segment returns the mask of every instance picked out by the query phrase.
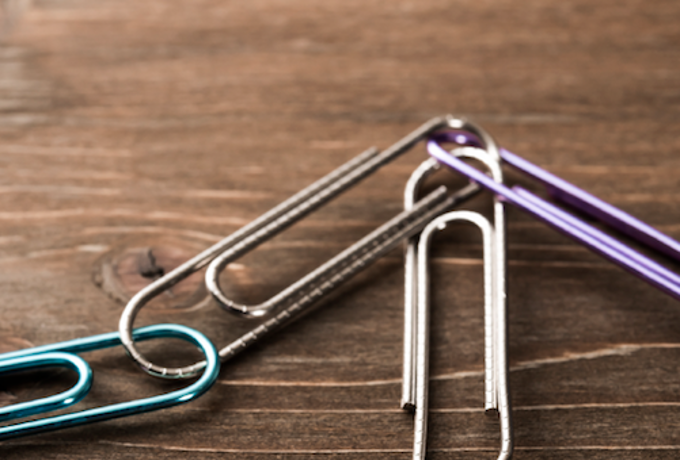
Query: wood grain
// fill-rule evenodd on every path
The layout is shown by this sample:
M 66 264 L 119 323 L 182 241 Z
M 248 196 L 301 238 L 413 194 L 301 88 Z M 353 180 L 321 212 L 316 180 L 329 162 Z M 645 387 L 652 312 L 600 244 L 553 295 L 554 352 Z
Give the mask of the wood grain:
M 0 352 L 115 330 L 126 290 L 114 295 L 100 288 L 102 267 L 142 248 L 162 247 L 167 265 L 207 247 L 371 145 L 386 147 L 434 115 L 461 113 L 483 124 L 503 145 L 680 239 L 680 28 L 680 4 L 672 0 L 594 2 L 426 0 L 415 2 L 276 0 L 228 2 L 36 0 L 22 12 L 0 47 L 0 288 L 3 293 Z M 0 444 L 2 458 L 235 458 L 336 459 L 407 458 L 411 447 L 412 419 L 398 409 L 401 365 L 402 283 L 401 252 L 396 250 L 325 301 L 323 307 L 225 366 L 214 389 L 196 402 L 165 411 Z M 515 209 L 508 210 L 511 393 L 514 406 L 517 459 L 671 459 L 680 456 L 680 311 L 678 303 L 579 247 Z M 432 459 L 495 458 L 499 435 L 496 421 L 482 413 L 482 331 L 480 243 L 474 231 L 458 228 L 438 237 L 434 253 L 434 300 L 430 453 Z M 426 155 L 422 146 L 232 266 L 224 276 L 229 294 L 245 302 L 262 301 L 400 211 L 403 185 L 410 172 Z M 95 372 L 95 385 L 82 408 L 164 392 L 179 385 L 142 376 L 119 348 L 87 354 Z M 221 346 L 255 324 L 226 314 L 209 301 L 194 307 L 164 298 L 141 314 L 138 325 L 172 321 L 197 328 Z M 74 377 L 56 370 L 3 377 L 0 388 L 1 405 L 60 391 Z M 153 357 L 186 364 L 196 355 L 175 342 L 147 346 Z M 467 207 L 489 213 L 489 196 L 479 196 Z M 462 185 L 461 179 L 443 173 L 437 180 Z M 508 170 L 509 182 L 527 183 Z M 125 279 L 136 287 L 145 279 Z

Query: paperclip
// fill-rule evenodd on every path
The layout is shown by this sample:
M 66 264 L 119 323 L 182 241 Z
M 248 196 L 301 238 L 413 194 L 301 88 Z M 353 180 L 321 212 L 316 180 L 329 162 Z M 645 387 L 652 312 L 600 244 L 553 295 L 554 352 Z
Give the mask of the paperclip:
M 508 387 L 508 373 L 505 345 L 501 346 L 505 334 L 489 325 L 489 312 L 495 317 L 505 314 L 505 305 L 498 305 L 498 296 L 494 293 L 496 284 L 495 279 L 497 262 L 494 257 L 501 252 L 494 248 L 494 230 L 488 220 L 479 214 L 468 211 L 455 211 L 440 216 L 431 222 L 423 231 L 419 239 L 417 258 L 417 300 L 416 355 L 415 418 L 413 460 L 424 460 L 426 455 L 428 404 L 429 360 L 429 315 L 430 305 L 428 256 L 430 243 L 434 233 L 445 228 L 447 224 L 453 221 L 467 221 L 479 227 L 483 234 L 485 309 L 485 340 L 487 348 L 490 334 L 496 352 L 491 363 L 485 362 L 486 381 L 489 373 L 494 374 L 496 401 L 496 408 L 500 420 L 501 444 L 498 460 L 506 460 L 511 458 L 513 449 L 511 412 Z
M 496 149 L 494 140 L 479 127 L 466 120 L 459 120 L 459 130 L 454 132 L 438 133 L 427 144 L 428 152 L 440 162 L 463 174 L 475 182 L 540 220 L 680 301 L 680 276 L 603 232 L 519 186 L 508 187 L 491 179 L 483 173 L 452 155 L 440 146 L 438 142 L 452 142 L 476 147 L 459 147 L 453 150 L 474 150 L 478 147 L 487 149 L 491 146 Z M 505 150 L 498 150 L 502 158 L 532 177 L 537 177 L 552 190 L 556 197 L 599 219 L 654 249 L 679 260 L 678 253 L 679 243 L 639 220 Z
M 404 239 L 422 229 L 432 218 L 478 192 L 478 186 L 470 185 L 450 196 L 445 189 L 438 189 L 423 199 L 411 210 L 405 211 L 326 263 L 263 304 L 251 307 L 236 304 L 225 297 L 219 287 L 217 276 L 221 268 L 285 229 L 329 200 L 408 150 L 421 140 L 438 130 L 451 127 L 449 118 L 434 118 L 382 152 L 370 149 L 329 174 L 234 233 L 149 285 L 136 294 L 125 307 L 119 323 L 119 329 L 123 345 L 133 360 L 147 373 L 163 377 L 190 376 L 201 370 L 204 365 L 202 361 L 183 368 L 162 368 L 149 361 L 138 351 L 130 334 L 136 316 L 143 306 L 154 297 L 213 261 L 206 275 L 206 282 L 210 291 L 223 308 L 250 316 L 261 316 L 276 310 L 276 314 L 254 329 L 220 350 L 220 357 L 224 362 L 265 336 L 301 315 L 321 297 L 391 249 Z
M 134 331 L 135 340 L 143 341 L 155 338 L 176 338 L 185 340 L 199 347 L 206 359 L 205 370 L 198 380 L 185 388 L 161 395 L 39 419 L 18 423 L 0 428 L 0 441 L 8 439 L 36 434 L 168 408 L 194 400 L 206 392 L 214 383 L 219 373 L 220 363 L 217 351 L 212 343 L 201 333 L 185 326 L 173 324 L 160 324 L 141 328 Z M 71 389 L 56 395 L 36 400 L 3 407 L 0 411 L 0 420 L 10 420 L 65 408 L 79 402 L 89 391 L 92 380 L 92 373 L 88 364 L 74 353 L 79 353 L 117 346 L 121 344 L 118 332 L 103 334 L 21 350 L 0 355 L 0 374 L 41 367 L 64 366 L 76 370 L 79 377 L 78 382 Z
M 404 350 L 401 406 L 405 409 L 413 408 L 414 404 L 414 397 L 415 361 L 413 357 L 415 352 L 413 339 L 415 332 L 416 314 L 414 305 L 417 301 L 417 292 L 415 288 L 418 284 L 416 269 L 416 253 L 419 235 L 414 235 L 407 243 L 405 254 L 405 292 L 404 327 Z M 422 163 L 420 167 L 413 173 L 405 188 L 404 199 L 405 209 L 410 209 L 417 196 L 420 185 L 424 179 L 439 168 L 438 162 L 434 158 Z M 491 148 L 488 153 L 469 150 L 459 152 L 463 156 L 474 158 L 486 165 L 495 181 L 502 182 L 503 178 L 499 163 L 499 155 Z M 494 279 L 497 284 L 493 294 L 499 296 L 496 302 L 500 305 L 505 305 L 506 275 L 505 251 L 503 249 L 494 259 L 496 273 Z M 496 228 L 494 234 L 495 246 L 499 248 L 505 248 L 505 218 L 503 205 L 498 199 L 494 197 L 494 217 Z M 488 409 L 496 407 L 495 380 L 487 378 L 485 385 L 486 400 L 484 405 Z M 488 340 L 486 346 L 486 363 L 494 362 L 494 348 Z M 504 314 L 498 317 L 490 326 L 494 328 L 501 327 L 504 331 L 506 319 Z M 493 315 L 485 313 L 485 318 L 490 321 Z M 493 373 L 488 373 L 486 377 L 492 377 Z
M 425 459 L 427 406 L 429 319 L 429 274 L 427 260 L 430 241 L 434 232 L 443 229 L 450 220 L 467 220 L 478 226 L 482 231 L 484 243 L 485 297 L 484 319 L 485 329 L 485 410 L 498 412 L 501 419 L 501 450 L 500 459 L 510 458 L 512 451 L 512 429 L 507 377 L 508 370 L 507 357 L 507 311 L 505 291 L 505 219 L 503 205 L 498 199 L 494 199 L 494 212 L 495 230 L 482 215 L 463 211 L 449 213 L 439 217 L 427 226 L 419 238 L 415 236 L 409 240 L 406 249 L 405 278 L 404 370 L 402 392 L 402 408 L 415 408 L 415 426 L 414 459 Z M 407 209 L 412 205 L 422 181 L 439 167 L 432 159 L 423 163 L 412 175 L 405 190 L 404 201 Z M 496 155 L 478 152 L 460 152 L 466 156 L 471 156 L 486 165 L 495 181 L 502 182 L 502 172 Z

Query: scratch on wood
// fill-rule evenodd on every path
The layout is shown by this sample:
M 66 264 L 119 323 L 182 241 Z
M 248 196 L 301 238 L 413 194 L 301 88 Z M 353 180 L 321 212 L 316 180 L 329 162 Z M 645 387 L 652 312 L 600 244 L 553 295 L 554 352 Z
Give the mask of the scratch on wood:
M 411 449 L 289 449 L 232 449 L 191 447 L 136 443 L 107 441 L 99 440 L 100 444 L 114 445 L 128 447 L 166 451 L 196 452 L 209 453 L 227 453 L 260 454 L 318 455 L 329 454 L 385 453 L 408 453 Z M 680 450 L 680 445 L 653 445 L 649 446 L 639 445 L 634 446 L 612 445 L 602 446 L 516 446 L 514 450 L 523 451 L 591 451 L 595 450 L 614 451 L 633 451 L 638 450 L 642 451 L 657 450 Z M 494 452 L 495 448 L 481 447 L 449 447 L 447 448 L 430 448 L 429 452 L 454 452 L 458 453 L 469 452 Z
M 0 153 L 5 154 L 32 155 L 45 155 L 58 157 L 65 156 L 109 157 L 118 158 L 125 158 L 133 156 L 133 152 L 128 150 L 114 150 L 95 148 L 63 147 L 38 146 L 22 145 L 13 145 L 4 145 L 0 147 Z
M 135 233 L 146 234 L 150 233 L 170 235 L 184 236 L 208 242 L 217 242 L 223 239 L 224 235 L 219 235 L 193 230 L 172 229 L 172 228 L 157 226 L 111 226 L 109 227 L 87 227 L 81 231 L 81 235 L 115 234 L 126 233 L 124 234 Z
M 546 366 L 582 360 L 590 360 L 616 356 L 628 356 L 638 351 L 650 349 L 680 349 L 680 343 L 657 343 L 655 344 L 619 344 L 611 347 L 580 353 L 566 353 L 561 356 L 521 362 L 511 366 L 509 371 L 514 372 Z M 349 387 L 372 386 L 401 384 L 401 378 L 360 381 L 268 381 L 246 380 L 217 380 L 218 384 L 230 386 L 256 386 L 269 387 L 276 386 L 299 387 Z M 483 376 L 483 370 L 468 370 L 431 376 L 429 380 L 457 380 Z
M 584 268 L 602 270 L 620 270 L 618 267 L 610 263 L 602 262 L 568 261 L 554 261 L 526 260 L 508 259 L 508 265 L 513 266 L 519 266 L 540 267 L 538 266 L 561 268 Z M 475 265 L 482 266 L 482 259 L 446 257 L 431 257 L 430 262 L 446 265 L 457 265 L 461 266 L 470 265 Z

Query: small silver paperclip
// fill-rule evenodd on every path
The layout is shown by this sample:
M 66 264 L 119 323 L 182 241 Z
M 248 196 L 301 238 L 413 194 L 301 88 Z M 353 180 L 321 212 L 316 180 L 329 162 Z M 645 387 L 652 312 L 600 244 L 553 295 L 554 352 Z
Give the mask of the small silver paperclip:
M 121 340 L 131 358 L 148 374 L 168 378 L 181 378 L 190 377 L 201 371 L 205 364 L 201 362 L 182 368 L 168 368 L 156 365 L 145 358 L 137 348 L 132 336 L 133 323 L 140 310 L 153 298 L 196 271 L 210 264 L 206 274 L 206 283 L 210 292 L 224 309 L 255 318 L 276 311 L 272 317 L 219 351 L 221 360 L 226 361 L 267 335 L 298 317 L 323 296 L 396 246 L 403 240 L 418 232 L 435 217 L 478 192 L 480 188 L 475 184 L 470 184 L 452 195 L 442 186 L 344 251 L 264 303 L 256 306 L 240 305 L 228 299 L 221 290 L 217 278 L 221 270 L 228 264 L 277 234 L 411 148 L 420 141 L 442 129 L 456 127 L 450 124 L 451 118 L 439 117 L 429 121 L 384 151 L 369 149 L 232 234 L 139 291 L 129 302 L 123 311 L 119 324 Z
M 430 308 L 428 256 L 430 243 L 435 232 L 444 229 L 450 221 L 467 221 L 479 227 L 483 237 L 484 283 L 485 298 L 484 311 L 485 371 L 485 411 L 498 413 L 500 419 L 501 441 L 499 460 L 512 458 L 513 447 L 511 412 L 508 385 L 506 281 L 504 206 L 498 198 L 494 197 L 494 227 L 480 214 L 468 211 L 455 211 L 439 216 L 427 225 L 421 234 L 410 238 L 406 247 L 405 278 L 404 364 L 402 395 L 402 408 L 415 408 L 415 420 L 413 460 L 424 460 L 426 456 L 429 370 L 429 316 Z M 406 209 L 410 209 L 414 204 L 419 187 L 423 180 L 439 167 L 438 162 L 426 161 L 414 172 L 406 187 L 404 200 Z M 486 151 L 469 149 L 456 151 L 459 155 L 474 158 L 487 166 L 494 181 L 503 182 L 499 158 L 493 147 Z

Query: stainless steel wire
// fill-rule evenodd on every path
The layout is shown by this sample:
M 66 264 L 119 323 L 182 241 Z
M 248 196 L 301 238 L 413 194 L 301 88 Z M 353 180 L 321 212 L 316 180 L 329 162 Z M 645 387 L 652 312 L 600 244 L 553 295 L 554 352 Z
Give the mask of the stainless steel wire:
M 506 275 L 504 208 L 500 200 L 494 198 L 494 213 L 495 229 L 481 215 L 463 211 L 452 212 L 439 217 L 427 226 L 417 241 L 412 237 L 407 247 L 405 301 L 404 377 L 402 389 L 402 407 L 415 409 L 414 459 L 424 459 L 426 453 L 427 419 L 428 414 L 427 403 L 429 340 L 429 285 L 428 252 L 432 235 L 445 227 L 447 223 L 456 220 L 465 220 L 473 223 L 481 229 L 484 237 L 485 303 L 484 311 L 485 373 L 485 410 L 498 413 L 500 419 L 501 439 L 500 459 L 509 459 L 512 455 L 512 426 L 508 384 L 507 347 L 507 316 L 505 279 Z M 451 154 L 460 157 L 474 158 L 486 165 L 495 181 L 502 182 L 502 174 L 497 156 L 493 155 L 495 145 L 490 137 L 486 135 L 487 151 L 465 147 L 454 149 Z M 405 206 L 408 208 L 423 177 L 432 172 L 433 165 L 426 162 L 414 173 L 405 193 Z M 413 246 L 417 243 L 417 251 Z
M 415 350 L 417 288 L 417 276 L 416 265 L 419 234 L 415 234 L 406 241 L 404 255 L 404 274 L 405 278 L 404 289 L 404 336 L 403 359 L 402 390 L 401 409 L 411 410 L 415 409 L 415 369 L 416 361 L 414 356 Z M 431 158 L 422 163 L 411 175 L 406 185 L 404 193 L 404 210 L 411 210 L 417 201 L 419 190 L 425 179 L 441 168 L 439 163 L 435 159 Z
M 430 323 L 429 248 L 434 233 L 443 229 L 452 221 L 467 221 L 479 227 L 483 234 L 485 310 L 485 317 L 490 310 L 496 313 L 504 307 L 497 304 L 498 299 L 494 294 L 495 283 L 494 279 L 496 272 L 493 261 L 498 252 L 494 247 L 493 228 L 487 219 L 477 213 L 466 211 L 454 211 L 435 218 L 423 231 L 420 237 L 417 257 L 418 299 L 417 303 L 416 348 L 415 358 L 416 362 L 415 411 L 413 460 L 422 460 L 426 459 L 426 449 L 428 418 L 429 350 Z M 507 371 L 498 374 L 498 393 L 501 440 L 499 460 L 506 460 L 512 458 L 512 434 L 507 385 Z M 485 340 L 488 333 L 489 324 L 485 320 Z M 489 366 L 485 366 L 485 373 L 489 372 Z M 491 363 L 498 367 L 500 363 Z
M 288 288 L 262 303 L 250 306 L 241 304 L 227 298 L 220 285 L 219 275 L 227 265 L 320 206 L 369 175 L 381 167 L 407 151 L 420 140 L 440 129 L 447 127 L 453 127 L 450 122 L 451 118 L 434 118 L 387 149 L 379 153 L 375 151 L 364 152 L 365 157 L 342 167 L 343 171 L 335 177 L 325 178 L 299 193 L 299 198 L 289 200 L 291 205 L 285 205 L 285 213 L 277 213 L 276 219 L 269 219 L 266 225 L 248 232 L 247 236 L 241 241 L 223 248 L 219 255 L 211 261 L 205 275 L 207 289 L 222 308 L 240 314 L 257 317 L 277 309 L 289 301 L 291 296 L 295 296 L 298 288 L 297 284 Z
M 455 204 L 479 191 L 477 185 L 471 185 L 450 197 L 444 189 L 433 192 L 410 211 L 404 212 L 273 298 L 263 304 L 251 307 L 237 304 L 226 298 L 219 287 L 218 274 L 224 266 L 290 226 L 300 219 L 408 150 L 419 141 L 438 130 L 445 128 L 459 129 L 463 126 L 457 118 L 439 117 L 431 120 L 382 152 L 370 149 L 266 213 L 262 216 L 157 280 L 136 294 L 125 307 L 118 325 L 123 345 L 134 361 L 149 374 L 167 378 L 180 378 L 192 376 L 201 371 L 204 365 L 200 362 L 181 368 L 168 368 L 156 365 L 145 358 L 135 345 L 131 333 L 135 319 L 140 310 L 153 298 L 196 271 L 212 262 L 206 274 L 206 282 L 211 293 L 223 308 L 249 316 L 259 316 L 276 311 L 276 315 L 220 351 L 221 360 L 226 360 L 256 341 L 299 315 L 323 295 L 396 245 L 403 239 L 419 231 L 428 221 Z
M 416 253 L 419 235 L 413 235 L 406 244 L 405 260 L 404 352 L 401 407 L 405 409 L 413 409 L 415 394 L 414 386 L 415 372 L 415 334 L 417 290 Z M 502 182 L 503 178 L 498 150 L 494 139 L 480 127 L 466 120 L 458 120 L 460 128 L 475 134 L 481 141 L 486 150 L 468 147 L 460 147 L 451 151 L 452 155 L 464 158 L 470 158 L 482 162 L 488 169 L 494 181 Z M 485 313 L 485 321 L 488 321 L 488 334 L 485 344 L 485 363 L 489 366 L 496 361 L 495 356 L 494 337 L 498 337 L 501 342 L 505 342 L 506 321 L 504 316 L 496 316 Z M 415 170 L 406 186 L 404 194 L 404 207 L 409 210 L 416 199 L 420 185 L 424 179 L 440 167 L 438 162 L 425 161 Z M 495 273 L 494 296 L 498 296 L 497 303 L 505 305 L 505 291 L 506 269 L 505 252 L 501 251 L 493 260 Z M 496 228 L 494 235 L 496 248 L 504 248 L 506 236 L 504 209 L 502 202 L 494 195 L 494 217 Z M 485 407 L 488 411 L 497 407 L 496 370 L 491 368 L 485 374 Z

